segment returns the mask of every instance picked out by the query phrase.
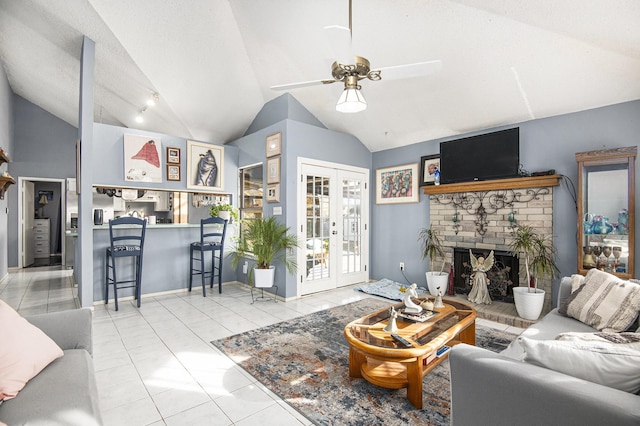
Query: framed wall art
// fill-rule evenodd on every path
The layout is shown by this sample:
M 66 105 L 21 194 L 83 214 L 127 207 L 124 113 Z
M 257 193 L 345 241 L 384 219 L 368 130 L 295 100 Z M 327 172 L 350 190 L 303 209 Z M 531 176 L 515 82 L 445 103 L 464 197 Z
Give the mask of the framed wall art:
M 170 164 L 180 164 L 180 150 L 179 148 L 171 147 L 167 147 L 166 150 L 166 162 Z
M 280 185 L 279 183 L 277 184 L 271 184 L 267 185 L 267 202 L 272 203 L 276 202 L 280 202 Z
M 267 136 L 266 141 L 266 158 L 272 157 L 276 155 L 280 155 L 282 152 L 282 134 L 283 133 L 280 132 Z
M 167 171 L 167 180 L 170 181 L 179 181 L 181 180 L 180 173 L 180 165 L 172 164 L 167 164 L 166 169 L 167 167 L 166 173 Z
M 387 204 L 414 203 L 419 201 L 418 180 L 418 163 L 409 164 L 378 169 L 376 171 L 376 204 Z
M 434 155 L 424 156 L 421 157 L 420 170 L 420 186 L 434 185 L 435 181 L 435 172 L 437 171 L 441 172 L 440 167 L 440 157 L 439 153 Z
M 278 156 L 273 158 L 267 159 L 267 184 L 280 183 L 280 156 Z
M 222 191 L 224 188 L 223 184 L 224 158 L 224 147 L 220 145 L 216 145 L 192 141 L 187 141 L 187 188 L 194 189 L 201 191 Z
M 124 167 L 125 181 L 146 182 L 162 183 L 162 170 L 160 165 L 161 151 L 161 142 L 160 138 L 141 135 L 124 134 Z

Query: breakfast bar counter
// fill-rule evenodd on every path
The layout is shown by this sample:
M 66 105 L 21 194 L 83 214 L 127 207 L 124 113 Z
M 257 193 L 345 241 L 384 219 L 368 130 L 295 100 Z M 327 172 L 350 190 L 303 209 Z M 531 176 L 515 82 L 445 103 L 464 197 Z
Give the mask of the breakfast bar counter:
M 141 291 L 143 295 L 183 289 L 188 288 L 189 272 L 189 247 L 191 243 L 200 239 L 200 224 L 159 224 L 147 225 L 144 246 Z M 105 292 L 106 250 L 110 243 L 109 226 L 105 225 L 94 225 L 93 261 L 94 291 L 94 301 L 103 301 Z M 227 226 L 225 241 L 225 254 L 229 249 L 236 234 L 236 228 L 233 224 Z M 234 280 L 234 275 L 229 262 L 224 260 L 222 282 Z M 123 270 L 133 276 L 134 267 L 132 262 L 127 266 L 128 259 L 121 259 L 122 268 L 118 270 Z M 133 296 L 133 289 L 119 290 L 119 297 Z M 194 286 L 198 286 L 197 292 L 200 292 L 200 277 L 194 277 Z

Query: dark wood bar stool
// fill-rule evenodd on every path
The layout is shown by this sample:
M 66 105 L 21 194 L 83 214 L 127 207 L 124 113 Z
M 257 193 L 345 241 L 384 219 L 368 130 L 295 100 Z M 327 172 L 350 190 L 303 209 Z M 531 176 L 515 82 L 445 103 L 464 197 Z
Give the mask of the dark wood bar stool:
M 202 219 L 200 225 L 200 240 L 190 244 L 190 273 L 188 291 L 192 291 L 192 281 L 194 275 L 200 275 L 202 284 L 203 296 L 206 297 L 205 279 L 207 275 L 210 277 L 210 287 L 213 288 L 214 277 L 217 275 L 218 281 L 219 293 L 222 292 L 221 278 L 222 274 L 224 243 L 228 221 L 217 217 Z M 206 271 L 205 252 L 212 252 L 211 259 L 211 269 Z M 200 262 L 200 268 L 195 270 L 193 261 Z
M 105 297 L 105 304 L 108 304 L 109 285 L 113 285 L 115 305 L 115 310 L 118 311 L 118 305 L 117 290 L 127 288 L 135 288 L 135 293 L 134 295 L 137 300 L 137 306 L 140 307 L 141 303 L 141 282 L 142 270 L 143 250 L 146 228 L 146 220 L 132 217 L 123 217 L 117 219 L 109 220 L 110 246 L 106 248 L 106 274 Z M 133 279 L 122 281 L 117 279 L 116 260 L 117 258 L 133 257 L 135 268 Z

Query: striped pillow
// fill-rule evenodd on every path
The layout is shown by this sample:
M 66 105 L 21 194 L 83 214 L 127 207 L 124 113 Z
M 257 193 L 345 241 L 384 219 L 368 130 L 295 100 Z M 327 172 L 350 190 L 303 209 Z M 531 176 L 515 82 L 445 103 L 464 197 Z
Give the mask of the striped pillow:
M 640 284 L 622 280 L 611 274 L 593 268 L 587 274 L 583 285 L 571 294 L 566 303 L 566 316 L 576 319 L 600 331 L 611 332 L 622 332 L 628 329 L 638 316 L 640 309 Z

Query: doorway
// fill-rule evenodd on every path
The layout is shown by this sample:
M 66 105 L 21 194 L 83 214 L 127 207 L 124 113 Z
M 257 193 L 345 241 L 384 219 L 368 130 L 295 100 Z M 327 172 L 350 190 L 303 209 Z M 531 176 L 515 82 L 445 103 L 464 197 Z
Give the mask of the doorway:
M 18 268 L 41 265 L 62 264 L 65 253 L 65 240 L 66 224 L 65 220 L 66 198 L 65 179 L 26 177 L 18 177 L 19 190 L 18 195 Z
M 298 224 L 299 222 L 298 236 L 304 245 L 298 254 L 298 263 L 301 274 L 297 294 L 303 295 L 336 288 L 368 280 L 369 246 L 369 211 L 368 170 L 334 163 L 322 162 L 306 159 L 299 159 L 298 166 L 300 178 L 298 185 Z

